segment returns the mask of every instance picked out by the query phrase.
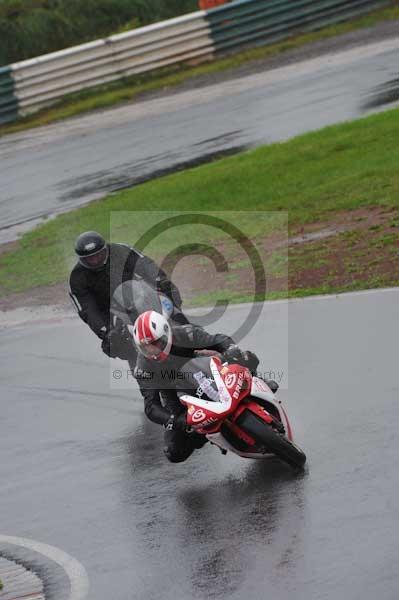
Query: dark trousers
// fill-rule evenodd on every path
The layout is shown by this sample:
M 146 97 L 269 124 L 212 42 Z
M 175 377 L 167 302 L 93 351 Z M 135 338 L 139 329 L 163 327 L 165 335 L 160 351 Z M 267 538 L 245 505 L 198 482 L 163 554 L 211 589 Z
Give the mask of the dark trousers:
M 192 454 L 195 449 L 199 449 L 207 442 L 207 438 L 205 436 L 195 433 L 191 433 L 189 434 L 183 431 L 173 431 L 166 430 L 164 434 L 164 452 L 169 461 L 174 463 L 183 462 Z

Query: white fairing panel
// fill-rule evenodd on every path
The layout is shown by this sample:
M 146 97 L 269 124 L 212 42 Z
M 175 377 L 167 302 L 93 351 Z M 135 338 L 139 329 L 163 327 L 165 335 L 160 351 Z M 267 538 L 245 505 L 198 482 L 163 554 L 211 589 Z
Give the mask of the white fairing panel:
M 291 427 L 286 414 L 283 408 L 280 400 L 276 400 L 276 398 L 274 394 L 264 380 L 257 377 L 253 377 L 252 381 L 251 394 L 252 397 L 261 399 L 270 402 L 278 410 L 282 424 L 284 425 L 288 439 L 292 440 Z
M 180 396 L 180 400 L 186 404 L 190 404 L 198 408 L 202 408 L 215 414 L 216 415 L 224 413 L 230 407 L 225 404 L 226 403 L 210 401 L 202 400 L 194 396 L 185 394 Z
M 273 393 L 265 381 L 255 376 L 252 379 L 251 396 L 259 397 L 259 398 L 270 401 L 275 403 L 275 397 Z
M 211 401 L 203 400 L 193 396 L 185 394 L 180 397 L 180 400 L 187 404 L 191 404 L 196 407 L 205 409 L 215 414 L 216 415 L 224 413 L 230 409 L 232 404 L 232 398 L 225 385 L 215 362 L 211 358 L 210 365 L 213 377 L 218 389 L 218 401 Z

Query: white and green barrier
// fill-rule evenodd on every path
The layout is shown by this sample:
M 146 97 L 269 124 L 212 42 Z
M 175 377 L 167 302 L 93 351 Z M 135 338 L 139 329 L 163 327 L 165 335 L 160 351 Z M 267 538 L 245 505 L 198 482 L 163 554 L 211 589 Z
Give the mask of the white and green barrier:
M 10 66 L 0 68 L 0 123 L 15 120 L 18 116 L 18 100 L 14 93 L 15 89 L 14 80 L 12 76 L 12 70 Z
M 0 123 L 10 122 L 55 102 L 69 94 L 134 75 L 155 70 L 168 65 L 203 61 L 244 46 L 267 44 L 286 38 L 296 32 L 314 30 L 361 14 L 390 3 L 384 0 L 240 0 L 208 11 L 201 11 L 92 42 L 10 65 L 0 69 Z

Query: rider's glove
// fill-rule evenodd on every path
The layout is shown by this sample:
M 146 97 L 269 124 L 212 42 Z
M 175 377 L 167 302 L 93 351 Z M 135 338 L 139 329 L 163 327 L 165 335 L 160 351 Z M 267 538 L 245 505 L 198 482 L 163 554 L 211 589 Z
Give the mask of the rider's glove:
M 186 415 L 185 413 L 182 413 L 178 415 L 171 415 L 166 424 L 165 425 L 165 429 L 168 431 L 185 431 L 187 426 Z
M 256 370 L 259 364 L 259 360 L 253 352 L 249 351 L 243 351 L 236 345 L 232 345 L 223 353 L 223 360 L 229 363 L 237 363 L 248 368 L 252 374 L 256 373 Z
M 119 335 L 118 331 L 113 328 L 105 332 L 102 342 L 101 346 L 104 353 L 108 356 L 112 358 L 118 358 L 118 344 L 117 342 Z
M 229 346 L 229 347 L 223 354 L 223 358 L 225 362 L 243 364 L 245 361 L 245 354 L 239 347 L 239 346 L 234 344 L 234 345 Z
M 252 375 L 256 375 L 257 369 L 259 364 L 259 360 L 256 354 L 248 350 L 243 353 L 245 361 L 244 365 L 248 368 Z

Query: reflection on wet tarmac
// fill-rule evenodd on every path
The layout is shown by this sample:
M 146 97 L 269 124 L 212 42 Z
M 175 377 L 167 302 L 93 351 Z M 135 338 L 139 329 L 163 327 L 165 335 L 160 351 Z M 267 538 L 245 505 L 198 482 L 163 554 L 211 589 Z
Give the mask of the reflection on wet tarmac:
M 268 563 L 267 548 L 280 533 L 279 528 L 286 510 L 294 511 L 296 521 L 295 534 L 302 519 L 297 513 L 301 511 L 304 481 L 298 486 L 298 481 L 304 479 L 305 473 L 295 474 L 278 461 L 267 460 L 261 462 L 245 464 L 246 470 L 242 476 L 231 475 L 216 482 L 179 491 L 177 498 L 184 511 L 185 520 L 178 521 L 178 537 L 185 538 L 184 551 L 181 558 L 187 562 L 187 571 L 190 576 L 193 593 L 200 591 L 204 597 L 227 598 L 243 586 L 252 569 L 252 554 L 257 547 L 257 559 Z M 288 571 L 293 565 L 290 559 L 293 553 L 292 547 L 286 554 L 283 567 Z
M 399 78 L 396 78 L 374 88 L 362 105 L 362 109 L 365 110 L 374 109 L 384 105 L 394 103 L 399 101 Z
M 290 356 L 290 390 L 280 390 L 290 415 L 299 444 L 304 446 L 309 459 L 309 471 L 299 478 L 277 462 L 256 463 L 221 453 L 209 444 L 180 465 L 170 465 L 163 456 L 162 427 L 150 423 L 143 413 L 143 402 L 136 387 L 122 391 L 110 388 L 109 363 L 99 355 L 97 339 L 75 319 L 57 320 L 3 331 L 0 357 L 2 361 L 0 439 L 0 512 L 3 532 L 55 545 L 76 557 L 88 571 L 91 587 L 89 600 L 264 600 L 392 600 L 397 598 L 399 544 L 397 506 L 399 483 L 396 466 L 399 449 L 398 438 L 397 327 L 399 320 L 399 291 L 395 289 L 290 302 L 289 322 Z M 263 362 L 278 348 L 286 316 L 275 303 L 268 304 L 274 326 L 265 318 L 248 338 L 248 348 L 262 340 L 260 357 Z M 224 324 L 228 332 L 245 316 L 244 307 L 236 307 Z
M 180 154 L 174 157 L 172 153 L 158 155 L 133 163 L 126 163 L 121 165 L 116 169 L 105 170 L 92 173 L 88 176 L 78 177 L 72 180 L 63 181 L 56 186 L 59 191 L 67 187 L 67 191 L 58 196 L 60 202 L 92 197 L 96 195 L 102 196 L 108 193 L 124 189 L 177 172 L 178 172 L 243 152 L 249 146 L 237 145 L 223 150 L 209 151 L 190 159 L 184 159 Z M 172 159 L 176 162 L 159 169 L 160 164 L 168 164 Z M 219 141 L 224 144 L 224 138 Z
M 126 517 L 137 545 L 141 548 L 143 561 L 154 565 L 167 561 L 176 579 L 176 589 L 181 589 L 184 581 L 190 596 L 202 598 L 229 598 L 247 584 L 253 570 L 266 568 L 278 578 L 294 575 L 302 556 L 304 509 L 304 493 L 307 477 L 306 473 L 295 474 L 291 469 L 277 460 L 251 461 L 231 456 L 222 457 L 218 449 L 209 444 L 182 465 L 170 465 L 162 454 L 162 430 L 143 420 L 140 428 L 127 438 L 128 456 L 123 504 L 130 517 Z M 156 576 L 153 572 L 148 583 L 150 589 L 157 589 Z M 281 553 L 276 553 L 275 546 L 281 547 Z

